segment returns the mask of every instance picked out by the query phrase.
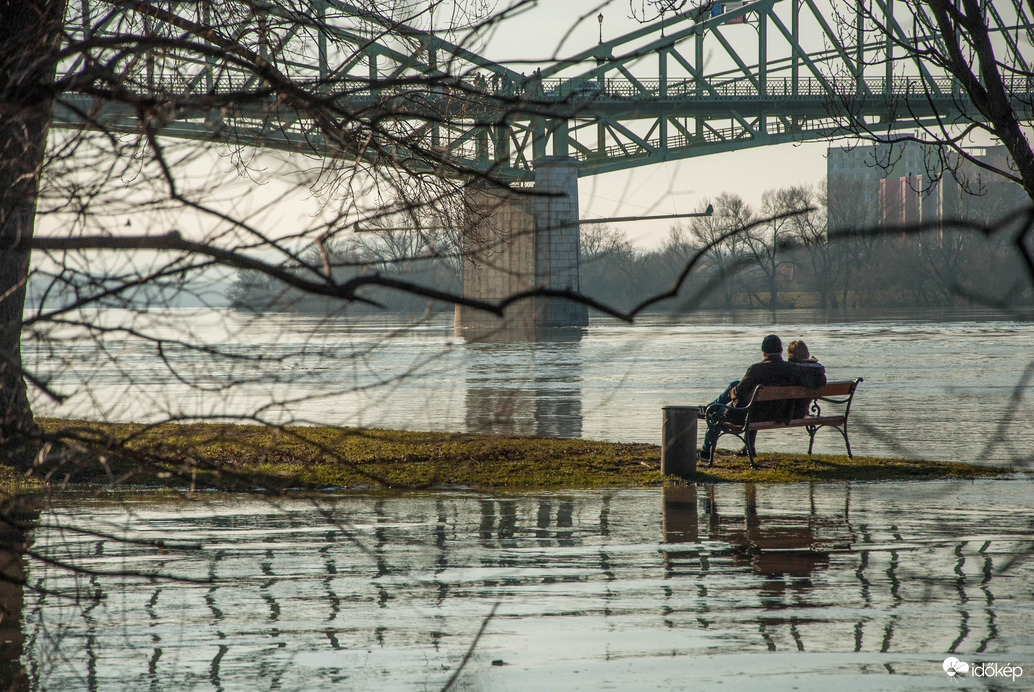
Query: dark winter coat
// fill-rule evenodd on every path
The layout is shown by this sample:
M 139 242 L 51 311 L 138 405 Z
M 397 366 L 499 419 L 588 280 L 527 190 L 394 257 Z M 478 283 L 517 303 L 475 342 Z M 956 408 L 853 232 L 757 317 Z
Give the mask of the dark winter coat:
M 781 354 L 764 354 L 764 360 L 749 367 L 740 382 L 730 393 L 735 406 L 743 406 L 747 405 L 754 390 L 758 385 L 775 386 L 803 385 L 802 370 L 798 365 L 784 361 Z M 753 421 L 788 420 L 794 412 L 794 401 L 759 402 L 755 410 Z
M 791 362 L 792 365 L 796 365 L 801 371 L 802 385 L 809 388 L 814 389 L 818 388 L 826 384 L 827 380 L 824 367 L 814 357 L 808 360 L 799 362 Z M 799 399 L 795 401 L 794 412 L 794 418 L 803 418 L 808 412 L 812 399 Z

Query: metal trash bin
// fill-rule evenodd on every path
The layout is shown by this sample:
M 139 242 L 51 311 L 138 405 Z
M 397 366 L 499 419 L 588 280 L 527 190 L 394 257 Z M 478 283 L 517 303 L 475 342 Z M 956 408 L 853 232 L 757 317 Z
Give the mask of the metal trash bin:
M 697 425 L 699 406 L 663 406 L 662 414 L 661 472 L 667 475 L 690 476 L 696 473 L 697 453 L 696 445 L 697 437 Z

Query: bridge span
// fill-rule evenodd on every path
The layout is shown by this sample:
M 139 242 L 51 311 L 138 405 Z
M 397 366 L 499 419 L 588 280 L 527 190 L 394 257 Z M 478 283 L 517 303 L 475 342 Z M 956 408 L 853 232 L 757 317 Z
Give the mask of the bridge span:
M 836 138 L 863 128 L 889 133 L 980 119 L 958 81 L 941 66 L 915 59 L 907 47 L 933 45 L 941 38 L 916 18 L 906 0 L 874 0 L 869 4 L 887 31 L 875 31 L 872 20 L 853 13 L 852 4 L 819 0 L 756 0 L 745 2 L 698 2 L 615 38 L 599 41 L 561 59 L 504 65 L 475 50 L 477 42 L 441 32 L 419 15 L 407 24 L 341 0 L 270 3 L 196 3 L 86 0 L 68 4 L 67 57 L 57 75 L 65 90 L 54 111 L 56 128 L 86 127 L 260 147 L 349 159 L 478 182 L 471 194 L 510 235 L 531 237 L 530 246 L 508 240 L 505 254 L 490 250 L 464 268 L 464 287 L 487 299 L 532 286 L 578 289 L 577 178 L 657 163 L 774 144 Z M 1031 110 L 1034 26 L 1021 0 L 988 4 L 986 20 L 1003 64 L 1015 68 L 1006 84 L 1016 109 Z M 585 309 L 546 309 L 535 312 L 543 324 L 583 324 Z M 537 198 L 512 193 L 528 186 L 551 193 Z M 127 37 L 134 37 L 145 51 L 126 50 Z

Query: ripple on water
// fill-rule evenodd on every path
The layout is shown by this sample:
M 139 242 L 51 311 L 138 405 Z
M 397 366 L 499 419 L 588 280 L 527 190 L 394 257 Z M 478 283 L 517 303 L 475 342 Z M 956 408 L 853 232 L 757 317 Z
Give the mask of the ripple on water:
M 461 679 L 464 688 L 639 689 L 725 684 L 738 688 L 871 689 L 943 687 L 945 651 L 973 661 L 1030 662 L 1034 659 L 1034 626 L 1029 615 L 1034 568 L 1029 557 L 1034 540 L 1029 511 L 1034 481 L 1000 480 L 787 486 L 688 486 L 663 489 L 534 493 L 496 497 L 459 493 L 366 496 L 360 493 L 269 501 L 252 497 L 208 497 L 204 503 L 135 500 L 125 505 L 84 500 L 45 512 L 33 536 L 38 553 L 88 570 L 78 574 L 42 562 L 30 561 L 23 619 L 25 654 L 39 688 L 73 687 L 87 675 L 101 686 L 267 688 L 273 678 L 282 689 L 306 689 L 335 680 L 346 689 L 440 689 L 485 627 Z M 163 551 L 117 539 L 159 535 L 188 537 L 198 545 Z

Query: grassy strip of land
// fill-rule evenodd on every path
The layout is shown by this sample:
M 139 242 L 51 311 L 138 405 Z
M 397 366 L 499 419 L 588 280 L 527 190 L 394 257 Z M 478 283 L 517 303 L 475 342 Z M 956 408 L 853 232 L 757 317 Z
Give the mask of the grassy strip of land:
M 39 423 L 51 442 L 46 461 L 33 467 L 28 476 L 45 484 L 91 484 L 210 488 L 230 490 L 351 488 L 364 487 L 409 488 L 471 487 L 476 488 L 592 488 L 612 486 L 656 486 L 675 479 L 660 473 L 660 449 L 657 445 L 599 442 L 576 439 L 319 427 L 276 427 L 230 424 L 113 424 L 45 419 Z M 760 453 L 757 469 L 751 469 L 746 458 L 720 452 L 713 467 L 700 467 L 690 480 L 698 482 L 821 482 L 859 480 L 973 478 L 1000 475 L 1009 469 L 954 462 L 794 453 Z M 19 476 L 12 467 L 4 471 L 7 483 Z

